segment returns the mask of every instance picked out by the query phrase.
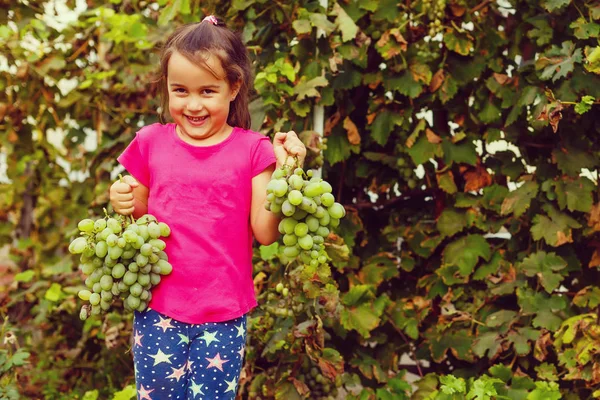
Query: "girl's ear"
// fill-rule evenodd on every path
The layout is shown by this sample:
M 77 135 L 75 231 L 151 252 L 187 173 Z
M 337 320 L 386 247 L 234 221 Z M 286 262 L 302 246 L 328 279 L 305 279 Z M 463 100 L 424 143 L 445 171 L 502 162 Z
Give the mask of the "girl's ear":
M 239 81 L 231 85 L 231 96 L 230 101 L 234 101 L 238 94 L 241 86 L 241 82 Z

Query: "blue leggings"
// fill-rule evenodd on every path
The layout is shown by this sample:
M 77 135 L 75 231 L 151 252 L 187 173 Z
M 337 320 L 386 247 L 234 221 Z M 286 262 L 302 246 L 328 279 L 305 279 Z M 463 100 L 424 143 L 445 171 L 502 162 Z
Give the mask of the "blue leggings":
M 209 400 L 231 400 L 235 398 L 244 355 L 246 336 L 246 315 L 233 320 L 217 323 L 193 324 L 183 323 L 167 317 L 151 309 L 141 312 L 134 312 L 134 334 L 133 353 L 138 400 Z

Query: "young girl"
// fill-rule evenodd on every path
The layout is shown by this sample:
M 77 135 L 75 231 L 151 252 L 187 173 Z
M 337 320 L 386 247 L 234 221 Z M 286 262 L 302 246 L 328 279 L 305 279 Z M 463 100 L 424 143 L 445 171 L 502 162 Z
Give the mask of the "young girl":
M 133 352 L 138 399 L 234 399 L 243 359 L 246 336 L 246 315 L 256 304 L 253 287 L 251 257 L 252 236 L 262 244 L 271 244 L 278 236 L 278 218 L 265 209 L 266 186 L 275 167 L 283 165 L 292 155 L 302 162 L 307 151 L 294 132 L 276 133 L 272 145 L 264 135 L 249 130 L 248 92 L 251 81 L 251 68 L 246 49 L 238 36 L 226 28 L 221 20 L 210 15 L 199 23 L 183 26 L 169 37 L 163 49 L 160 67 L 163 110 L 167 109 L 174 123 L 150 125 L 142 128 L 118 159 L 130 174 L 110 187 L 110 202 L 117 213 L 138 217 L 148 212 L 171 227 L 166 250 L 174 271 L 153 289 L 148 310 L 134 314 L 134 337 Z

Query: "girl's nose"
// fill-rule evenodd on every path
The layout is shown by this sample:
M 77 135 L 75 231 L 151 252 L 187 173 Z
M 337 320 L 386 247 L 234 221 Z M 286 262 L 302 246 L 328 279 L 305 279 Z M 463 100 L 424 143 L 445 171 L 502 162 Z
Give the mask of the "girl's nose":
M 194 98 L 192 100 L 191 98 L 187 104 L 186 108 L 190 111 L 194 112 L 201 111 L 203 107 L 202 102 L 200 99 Z

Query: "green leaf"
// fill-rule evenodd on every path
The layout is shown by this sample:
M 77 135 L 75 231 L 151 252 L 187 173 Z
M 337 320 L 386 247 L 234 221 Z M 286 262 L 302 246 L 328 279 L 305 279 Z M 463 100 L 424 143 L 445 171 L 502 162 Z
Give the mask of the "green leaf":
M 493 328 L 502 327 L 506 324 L 513 321 L 516 318 L 517 314 L 515 311 L 507 310 L 502 310 L 491 314 L 487 317 L 486 321 L 486 325 Z
M 570 24 L 570 28 L 574 29 L 574 35 L 579 39 L 583 40 L 588 39 L 591 37 L 596 38 L 600 33 L 600 25 L 593 22 L 588 22 L 585 18 L 581 17 L 574 21 Z
M 528 395 L 527 400 L 558 400 L 562 399 L 562 395 L 559 390 L 559 385 L 555 382 L 535 382 L 536 388 Z
M 542 6 L 547 10 L 550 12 L 556 11 L 556 10 L 566 6 L 570 4 L 572 0 L 543 0 L 542 2 Z
M 312 13 L 309 18 L 313 26 L 321 29 L 328 35 L 334 31 L 337 26 L 329 20 L 325 14 L 317 13 Z
M 579 114 L 583 114 L 589 111 L 592 107 L 595 101 L 595 97 L 588 95 L 582 97 L 581 101 L 575 105 L 574 110 Z
M 553 382 L 558 380 L 558 374 L 555 364 L 543 363 L 541 365 L 534 367 L 538 375 L 538 378 L 544 380 Z
M 292 26 L 298 35 L 299 34 L 306 34 L 311 32 L 312 30 L 312 26 L 310 21 L 305 19 L 298 19 L 293 21 Z
M 446 46 L 449 50 L 453 51 L 461 55 L 465 56 L 469 55 L 474 48 L 472 40 L 468 38 L 466 34 L 459 33 L 454 31 L 449 31 L 448 33 L 444 34 L 443 41 Z
M 472 361 L 473 359 L 472 349 L 471 348 L 474 340 L 470 332 L 462 330 L 463 331 L 441 333 L 437 332 L 430 337 L 429 336 L 430 349 L 432 357 L 436 362 L 441 362 L 445 357 L 446 351 L 451 350 L 454 356 L 461 360 L 468 361 Z
M 474 234 L 459 239 L 449 244 L 445 249 L 443 253 L 443 257 L 444 265 L 454 265 L 458 267 L 462 276 L 467 276 L 472 273 L 479 259 L 482 258 L 489 262 L 491 254 L 491 250 L 489 245 L 483 236 Z
M 328 136 L 327 148 L 324 152 L 325 156 L 331 165 L 333 165 L 337 163 L 345 160 L 349 158 L 351 154 L 352 150 L 352 146 L 348 141 L 347 135 L 336 132 Z
M 549 217 L 542 215 L 536 215 L 533 219 L 533 224 L 531 228 L 532 238 L 537 241 L 543 239 L 550 245 L 556 247 L 569 242 L 572 241 L 572 237 L 571 228 L 580 228 L 581 226 L 577 221 L 565 214 L 558 211 L 548 204 L 543 208 L 548 212 Z
M 537 314 L 533 320 L 533 326 L 547 329 L 551 331 L 555 331 L 559 329 L 563 319 L 558 315 L 558 311 L 562 311 L 567 307 L 567 303 L 564 297 L 558 296 L 550 296 L 542 292 L 536 292 L 530 289 L 523 289 L 519 288 L 517 291 L 518 302 L 524 315 L 531 314 Z
M 48 300 L 53 302 L 57 302 L 61 298 L 62 292 L 62 288 L 60 284 L 56 283 L 52 283 L 50 287 L 46 292 L 44 298 Z
M 407 71 L 398 77 L 388 78 L 384 86 L 388 89 L 397 91 L 397 92 L 409 97 L 412 99 L 416 99 L 423 91 L 423 85 L 415 80 L 410 72 Z
M 386 109 L 385 108 L 382 112 L 378 113 L 370 128 L 372 138 L 380 145 L 384 147 L 387 142 L 390 135 L 396 126 L 401 126 L 403 122 L 403 117 Z
M 552 155 L 554 159 L 555 159 L 560 170 L 573 177 L 578 177 L 581 173 L 582 168 L 594 169 L 597 164 L 597 160 L 588 152 L 578 148 L 568 147 L 570 148 L 558 149 L 553 150 Z
M 308 81 L 301 79 L 294 89 L 294 92 L 297 96 L 297 100 L 300 101 L 307 97 L 316 97 L 320 96 L 319 91 L 315 88 L 320 87 L 328 86 L 329 82 L 324 76 L 319 76 Z
M 494 358 L 501 349 L 502 342 L 497 332 L 487 332 L 477 336 L 477 337 L 473 343 L 473 351 L 477 356 L 481 358 L 486 356 L 491 359 Z
M 361 304 L 367 301 L 373 300 L 373 285 L 356 285 L 351 288 L 342 298 L 342 303 L 347 306 L 353 306 Z
M 531 39 L 535 39 L 537 45 L 542 46 L 551 43 L 553 36 L 554 32 L 547 19 L 545 16 L 537 16 L 526 21 L 530 23 L 536 27 L 527 31 L 527 37 Z
M 30 282 L 33 278 L 35 274 L 33 270 L 29 270 L 18 273 L 14 276 L 14 280 L 17 282 L 26 282 L 24 283 Z
M 582 63 L 582 53 L 581 49 L 575 49 L 575 44 L 571 41 L 566 41 L 562 43 L 562 48 L 553 45 L 550 51 L 538 58 L 535 64 L 537 70 L 544 69 L 540 75 L 540 79 L 545 80 L 552 78 L 553 82 L 561 78 L 567 77 L 569 73 L 573 72 L 575 63 Z
M 355 38 L 359 30 L 358 26 L 355 23 L 346 12 L 339 4 L 340 3 L 335 2 L 333 7 L 332 14 L 337 16 L 336 20 L 336 24 L 342 33 L 342 41 L 346 42 Z
M 437 223 L 437 229 L 445 236 L 450 237 L 463 230 L 467 226 L 467 222 L 465 214 L 451 209 L 445 209 L 439 217 Z
M 543 251 L 539 251 L 525 258 L 522 263 L 519 264 L 519 267 L 527 276 L 532 277 L 537 276 L 539 279 L 541 284 L 548 293 L 552 293 L 560 284 L 564 277 L 556 272 L 562 270 L 567 266 L 567 262 L 562 257 L 558 256 L 554 253 L 547 253 Z
M 490 100 L 485 102 L 483 110 L 477 115 L 481 122 L 488 124 L 490 124 L 499 120 L 502 114 L 500 109 L 494 103 L 494 102 Z
M 458 378 L 452 375 L 446 375 L 439 378 L 441 384 L 439 389 L 445 394 L 455 394 L 466 393 L 466 381 L 462 378 Z
M 93 390 L 91 391 L 86 391 L 83 396 L 82 399 L 83 400 L 97 400 L 98 398 L 99 393 L 98 390 Z
M 457 193 L 458 189 L 454 180 L 453 174 L 449 171 L 444 173 L 437 175 L 439 187 L 445 192 L 451 195 Z M 426 161 L 424 159 L 423 163 Z
M 302 396 L 298 392 L 294 385 L 289 382 L 284 382 L 276 386 L 275 399 L 278 400 L 302 400 Z
M 590 212 L 593 204 L 593 192 L 595 191 L 596 187 L 594 183 L 586 177 L 581 177 L 573 181 L 564 180 L 555 183 L 555 190 L 559 206 L 562 211 L 566 208 L 570 211 Z
M 275 242 L 270 245 L 266 246 L 262 245 L 259 247 L 260 255 L 261 259 L 266 261 L 269 260 L 273 259 L 277 254 L 279 250 L 279 246 L 278 242 Z
M 380 319 L 374 312 L 374 309 L 368 304 L 363 304 L 359 306 L 350 308 L 346 307 L 343 307 L 340 313 L 340 321 L 343 327 L 349 330 L 356 330 L 359 334 L 365 338 L 368 338 L 372 335 L 369 333 L 379 325 Z
M 436 151 L 441 148 L 439 144 L 430 143 L 428 139 L 422 134 L 410 149 L 406 150 L 411 157 L 415 165 L 420 165 L 425 163 L 436 156 Z
M 157 23 L 160 26 L 165 26 L 169 24 L 175 17 L 180 10 L 181 6 L 182 0 L 173 0 L 173 2 L 168 4 L 165 8 L 161 10 Z
M 447 164 L 453 163 L 464 163 L 469 164 L 473 166 L 477 164 L 478 156 L 475 147 L 474 143 L 468 140 L 455 144 L 448 139 L 444 138 L 441 145 L 442 145 L 444 160 Z
M 473 382 L 473 384 L 467 395 L 467 399 L 469 400 L 473 399 L 478 400 L 490 400 L 498 394 L 494 385 L 496 383 L 502 382 L 499 379 L 491 378 L 486 375 L 484 375 Z
M 131 384 L 122 389 L 124 390 L 119 391 L 114 394 L 113 400 L 131 400 L 137 396 L 137 393 L 135 385 Z
M 537 182 L 533 181 L 527 181 L 517 189 L 509 193 L 504 200 L 501 207 L 501 214 L 505 215 L 513 212 L 516 218 L 520 217 L 529 207 L 531 202 L 538 194 L 539 186 Z

